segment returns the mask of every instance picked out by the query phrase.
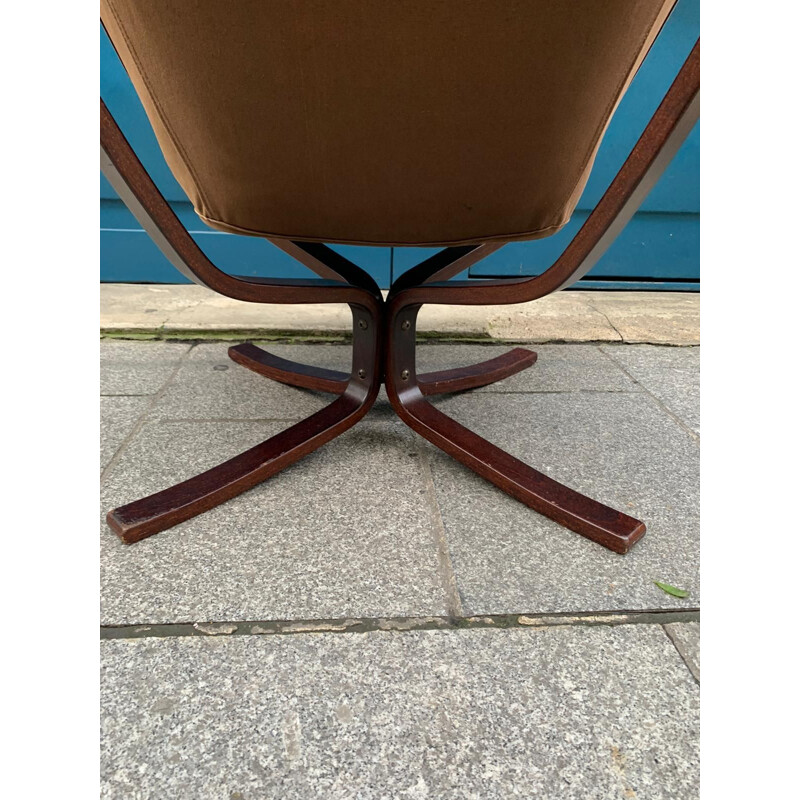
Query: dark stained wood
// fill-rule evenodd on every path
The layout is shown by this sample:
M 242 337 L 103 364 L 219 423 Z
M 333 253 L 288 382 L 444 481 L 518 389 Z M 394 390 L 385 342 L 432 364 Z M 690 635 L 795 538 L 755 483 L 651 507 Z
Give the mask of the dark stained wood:
M 216 506 L 258 484 L 332 439 L 357 422 L 373 403 L 359 402 L 350 397 L 341 396 L 324 409 L 301 422 L 245 452 L 197 476 L 162 491 L 113 510 L 107 516 L 108 524 L 126 544 L 131 544 L 187 520 Z
M 310 242 L 298 242 L 282 239 L 270 239 L 272 244 L 285 252 L 296 260 L 323 277 L 333 276 L 344 282 L 369 291 L 375 295 L 380 295 L 380 288 L 371 275 L 325 244 Z
M 372 407 L 383 380 L 393 409 L 411 428 L 510 495 L 557 522 L 618 553 L 624 553 L 646 533 L 642 522 L 582 495 L 516 459 L 434 408 L 424 397 L 483 386 L 532 366 L 537 354 L 523 348 L 469 367 L 416 375 L 416 317 L 423 303 L 466 304 L 503 304 L 530 301 L 567 286 L 590 269 L 638 207 L 694 125 L 699 112 L 699 39 L 670 89 L 617 176 L 562 256 L 541 276 L 520 280 L 434 283 L 451 277 L 502 246 L 498 243 L 446 248 L 400 276 L 392 285 L 387 303 L 369 274 L 323 244 L 269 240 L 323 277 L 327 281 L 282 281 L 226 275 L 208 260 L 166 203 L 101 100 L 101 166 L 111 184 L 168 258 L 190 279 L 232 298 L 261 303 L 348 303 L 353 313 L 353 362 L 351 375 L 287 361 L 249 344 L 230 348 L 230 358 L 251 370 L 287 384 L 339 394 L 330 405 L 305 420 L 228 461 L 189 480 L 109 512 L 108 521 L 123 541 L 130 544 L 195 516 L 256 485 L 354 425 Z
M 438 447 L 504 491 L 537 511 L 576 532 L 618 553 L 624 553 L 645 534 L 645 526 L 642 522 L 591 499 L 563 485 L 530 467 L 471 431 L 432 406 L 424 397 L 415 374 L 415 324 L 419 306 L 402 308 L 390 318 L 387 328 L 387 361 L 385 375 L 387 395 L 398 416 L 414 430 Z
M 349 376 L 344 372 L 300 363 L 285 359 L 268 352 L 250 343 L 229 347 L 228 354 L 235 362 L 261 375 L 288 385 L 341 395 L 346 390 Z M 537 354 L 524 348 L 515 348 L 508 353 L 470 366 L 421 374 L 418 381 L 422 393 L 427 396 L 458 392 L 492 384 L 511 376 L 531 366 L 536 362 Z
M 451 246 L 439 251 L 420 263 L 414 266 L 396 278 L 392 285 L 392 292 L 396 293 L 408 288 L 413 288 L 435 280 L 445 281 L 463 271 L 502 247 L 503 242 L 493 242 L 477 245 Z
M 109 524 L 126 543 L 137 541 L 188 519 L 256 485 L 351 427 L 368 411 L 378 393 L 382 376 L 382 354 L 381 350 L 383 297 L 373 279 L 361 269 L 323 245 L 309 250 L 298 244 L 297 253 L 303 255 L 305 264 L 335 283 L 242 278 L 222 272 L 205 256 L 164 199 L 125 138 L 105 105 L 101 100 L 101 168 L 113 187 L 165 254 L 187 277 L 224 295 L 246 301 L 264 303 L 349 303 L 354 318 L 354 349 L 353 372 L 341 397 L 316 414 L 223 464 L 171 488 L 113 510 L 107 517 Z M 322 264 L 317 257 L 331 257 L 331 264 Z
M 305 281 L 284 281 L 260 278 L 251 279 L 230 275 L 217 268 L 205 255 L 171 209 L 128 143 L 110 112 L 101 99 L 101 169 L 115 190 L 162 251 L 181 272 L 195 282 L 234 299 L 260 303 L 345 303 L 362 305 L 377 317 L 383 299 L 377 286 L 364 271 L 337 254 L 335 263 L 325 268 L 311 255 L 304 264 L 337 280 L 333 283 L 321 283 L 317 286 Z M 358 283 L 363 282 L 364 286 L 343 282 L 342 271 Z M 274 244 L 282 247 L 286 244 L 274 239 Z
M 423 303 L 466 304 L 501 304 L 531 301 L 569 285 L 588 271 L 627 222 L 655 183 L 694 125 L 699 115 L 699 39 L 627 160 L 592 213 L 558 260 L 542 275 L 528 279 L 431 285 L 435 277 L 447 274 L 450 265 L 472 253 L 440 251 L 437 262 L 428 261 L 428 269 L 418 268 L 417 277 L 423 285 L 395 284 L 389 295 L 384 378 L 389 399 L 399 416 L 425 438 L 515 498 L 565 526 L 619 553 L 624 553 L 646 533 L 644 523 L 582 495 L 540 473 L 449 418 L 425 400 L 415 372 L 415 331 L 417 314 Z
M 422 394 L 428 396 L 462 391 L 491 384 L 511 376 L 533 365 L 537 359 L 537 353 L 524 348 L 515 348 L 509 352 L 498 357 L 466 367 L 426 373 L 417 376 L 417 381 Z
M 345 373 L 334 370 L 307 365 L 281 358 L 249 343 L 230 347 L 228 353 L 231 359 L 243 366 L 266 377 L 282 383 L 308 389 L 339 394 L 343 394 L 347 388 L 349 376 Z
M 354 370 L 342 395 L 325 408 L 247 451 L 205 472 L 162 491 L 112 510 L 107 516 L 108 524 L 124 542 L 130 544 L 164 530 L 208 510 L 258 484 L 344 432 L 364 416 L 373 404 L 380 388 L 381 362 L 381 327 L 373 317 L 365 330 L 357 324 L 367 316 L 358 309 L 354 314 Z
M 630 154 L 599 202 L 565 250 L 552 266 L 539 276 L 508 280 L 452 281 L 437 286 L 427 283 L 423 286 L 408 287 L 398 281 L 390 292 L 390 300 L 402 294 L 404 306 L 425 303 L 462 305 L 492 305 L 520 303 L 534 300 L 570 285 L 588 272 L 614 240 L 655 184 L 694 126 L 699 116 L 700 66 L 700 44 L 699 38 L 673 83 Z M 444 266 L 448 261 L 448 249 L 436 254 Z M 438 273 L 434 269 L 424 277 L 426 281 L 434 280 Z

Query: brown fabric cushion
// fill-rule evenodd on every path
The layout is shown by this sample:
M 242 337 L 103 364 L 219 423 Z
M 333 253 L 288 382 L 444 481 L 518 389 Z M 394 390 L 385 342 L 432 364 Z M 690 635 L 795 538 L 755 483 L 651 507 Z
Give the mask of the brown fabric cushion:
M 144 105 L 168 163 L 201 217 L 214 227 L 239 233 L 315 241 L 397 245 L 449 244 L 536 238 L 554 233 L 568 221 L 587 180 L 599 142 L 617 103 L 667 16 L 675 0 L 251 0 L 216 2 L 207 0 L 101 0 L 102 19 Z

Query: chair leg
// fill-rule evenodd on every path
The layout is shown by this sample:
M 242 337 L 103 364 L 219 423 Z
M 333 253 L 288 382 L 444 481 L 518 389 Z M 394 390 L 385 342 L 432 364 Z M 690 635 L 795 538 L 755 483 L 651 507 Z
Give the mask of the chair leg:
M 381 381 L 380 322 L 364 308 L 353 306 L 354 327 L 353 372 L 342 395 L 320 411 L 239 455 L 209 470 L 169 488 L 112 510 L 107 516 L 108 524 L 124 542 L 130 544 L 176 525 L 216 506 L 265 480 L 350 428 L 365 415 L 376 399 Z M 358 326 L 366 321 L 364 329 Z
M 537 359 L 537 353 L 525 348 L 517 348 L 500 356 L 471 366 L 441 371 L 424 373 L 417 376 L 417 381 L 422 394 L 428 396 L 461 391 L 491 384 L 511 376 L 533 365 Z
M 228 355 L 235 362 L 257 373 L 282 383 L 298 387 L 338 394 L 343 394 L 347 387 L 350 376 L 346 373 L 287 360 L 261 349 L 250 343 L 229 347 Z
M 396 308 L 390 316 L 387 328 L 387 359 L 385 378 L 388 397 L 399 417 L 414 430 L 456 459 L 518 500 L 560 524 L 618 553 L 626 553 L 646 532 L 642 522 L 591 499 L 561 484 L 527 465 L 484 439 L 433 407 L 424 397 L 415 374 L 415 323 L 419 305 Z
M 281 358 L 249 343 L 229 347 L 228 356 L 238 364 L 273 380 L 293 386 L 337 394 L 345 393 L 349 376 L 344 372 L 304 364 Z M 537 354 L 525 348 L 517 348 L 498 357 L 462 368 L 425 373 L 418 376 L 418 383 L 423 394 L 427 396 L 458 392 L 495 383 L 528 368 L 536 362 Z

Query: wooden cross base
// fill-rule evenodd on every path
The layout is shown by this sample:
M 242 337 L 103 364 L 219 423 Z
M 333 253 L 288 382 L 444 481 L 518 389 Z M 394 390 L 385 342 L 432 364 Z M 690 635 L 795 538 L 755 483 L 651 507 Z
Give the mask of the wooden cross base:
M 494 383 L 534 365 L 537 354 L 522 347 L 472 366 L 417 375 L 415 367 L 415 322 L 419 306 L 397 307 L 393 302 L 377 304 L 380 316 L 353 304 L 353 362 L 350 374 L 288 361 L 248 343 L 229 348 L 229 356 L 238 364 L 283 384 L 330 393 L 338 396 L 327 407 L 243 453 L 195 477 L 109 512 L 107 522 L 123 541 L 130 544 L 171 527 L 216 506 L 258 484 L 347 430 L 363 417 L 375 401 L 381 382 L 385 382 L 390 402 L 401 419 L 428 440 L 518 500 L 563 525 L 619 553 L 624 553 L 645 533 L 644 523 L 577 493 L 514 458 L 433 407 L 425 397 L 466 390 Z

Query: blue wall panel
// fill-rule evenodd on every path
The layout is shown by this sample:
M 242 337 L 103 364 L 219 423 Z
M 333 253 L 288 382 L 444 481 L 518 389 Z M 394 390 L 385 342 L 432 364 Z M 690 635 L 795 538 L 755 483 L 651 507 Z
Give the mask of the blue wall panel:
M 699 126 L 697 126 L 629 225 L 597 265 L 575 288 L 646 288 L 694 290 L 699 289 Z M 699 0 L 680 0 L 619 107 L 604 138 L 594 168 L 572 221 L 562 232 L 546 239 L 508 245 L 469 271 L 472 277 L 538 275 L 557 258 L 606 188 L 635 143 L 693 45 L 699 30 Z M 160 189 L 200 246 L 221 268 L 236 274 L 271 277 L 308 277 L 313 274 L 263 239 L 221 233 L 206 226 L 194 213 L 188 200 L 168 169 L 142 107 L 105 33 L 101 31 L 101 95 Z M 183 283 L 187 280 L 162 256 L 101 175 L 101 281 Z M 386 288 L 394 277 L 435 251 L 430 248 L 392 248 L 336 246 L 337 250 L 367 270 Z
M 119 199 L 101 199 L 101 280 L 107 282 L 190 283 L 163 255 Z M 235 275 L 281 278 L 319 278 L 316 274 L 264 239 L 257 237 L 231 235 L 208 227 L 197 216 L 188 200 L 170 202 L 178 217 L 207 256 L 222 270 Z M 369 272 L 384 286 L 390 282 L 391 248 L 332 245 L 334 249 Z

